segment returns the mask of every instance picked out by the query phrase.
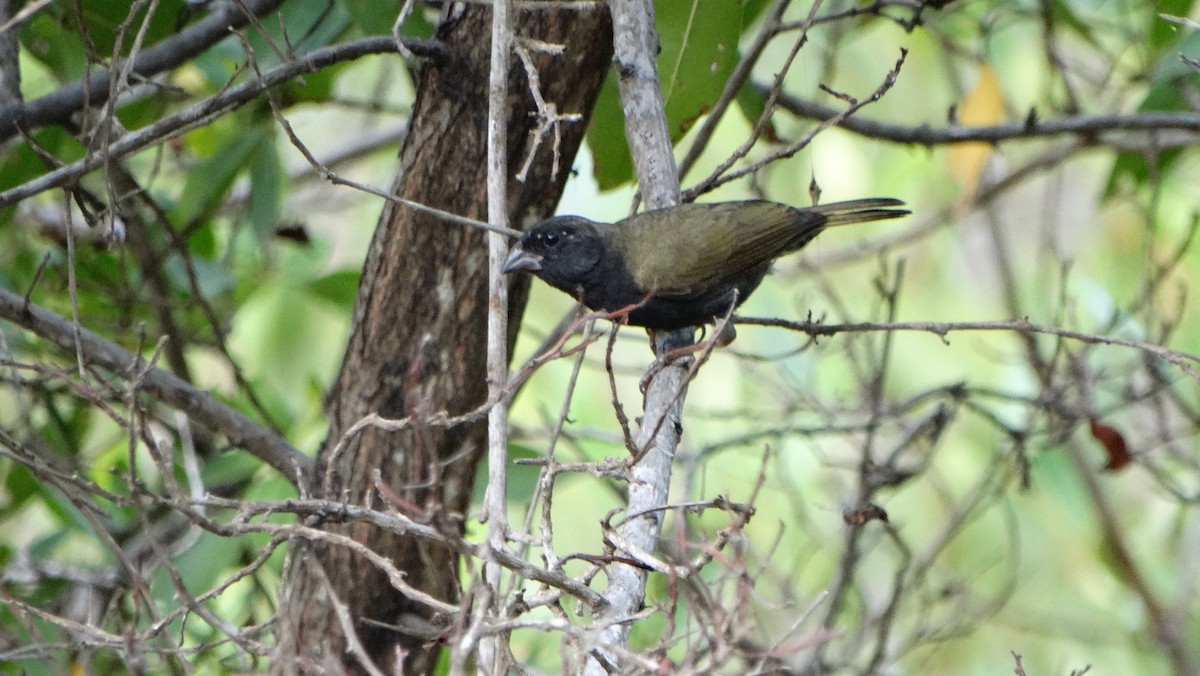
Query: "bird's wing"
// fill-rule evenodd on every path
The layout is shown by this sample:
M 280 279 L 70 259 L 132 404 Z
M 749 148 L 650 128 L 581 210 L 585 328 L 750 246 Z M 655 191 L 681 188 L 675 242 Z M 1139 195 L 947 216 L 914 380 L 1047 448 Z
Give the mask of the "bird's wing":
M 687 204 L 667 210 L 646 212 L 634 216 L 619 224 L 627 259 L 632 261 L 630 271 L 639 285 L 661 296 L 686 296 L 703 293 L 717 286 L 736 282 L 743 276 L 779 256 L 802 245 L 818 231 L 825 219 L 818 214 L 789 208 L 785 205 L 762 201 L 747 201 L 710 204 Z M 644 252 L 655 252 L 654 256 L 646 256 Z M 639 252 L 630 258 L 628 251 Z

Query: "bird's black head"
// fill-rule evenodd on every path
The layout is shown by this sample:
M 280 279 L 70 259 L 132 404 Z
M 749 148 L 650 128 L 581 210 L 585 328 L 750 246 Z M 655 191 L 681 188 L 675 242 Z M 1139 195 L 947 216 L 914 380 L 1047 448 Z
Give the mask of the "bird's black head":
M 513 247 L 505 262 L 503 272 L 530 271 L 551 285 L 572 294 L 576 293 L 599 262 L 604 252 L 605 240 L 598 224 L 579 216 L 560 216 L 543 222 L 526 232 Z

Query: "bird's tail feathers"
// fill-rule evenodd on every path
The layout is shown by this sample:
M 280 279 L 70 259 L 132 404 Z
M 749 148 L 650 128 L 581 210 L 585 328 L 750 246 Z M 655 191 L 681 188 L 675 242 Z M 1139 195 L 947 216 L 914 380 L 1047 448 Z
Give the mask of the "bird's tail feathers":
M 910 210 L 904 209 L 891 208 L 905 205 L 903 201 L 893 198 L 867 198 L 833 203 L 811 207 L 815 211 L 825 215 L 827 219 L 826 227 L 897 218 L 910 214 Z

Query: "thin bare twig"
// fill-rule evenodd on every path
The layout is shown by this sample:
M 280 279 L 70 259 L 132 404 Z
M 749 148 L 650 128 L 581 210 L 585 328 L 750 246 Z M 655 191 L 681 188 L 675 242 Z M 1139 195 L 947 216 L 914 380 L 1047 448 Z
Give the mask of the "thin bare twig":
M 207 392 L 198 389 L 175 376 L 159 369 L 153 369 L 145 374 L 143 388 L 166 403 L 183 411 L 202 425 L 225 436 L 235 445 L 245 449 L 281 473 L 293 483 L 301 482 L 311 467 L 311 460 L 283 439 L 260 426 Z M 67 351 L 75 350 L 75 324 L 33 304 L 28 304 L 19 296 L 5 289 L 0 289 L 0 317 L 29 330 Z M 141 359 L 117 345 L 83 328 L 78 328 L 79 354 L 88 362 L 125 377 Z
M 838 324 L 826 324 L 810 321 L 797 321 L 774 318 L 754 317 L 735 317 L 735 321 L 740 324 L 778 327 L 800 332 L 814 337 L 829 336 L 849 332 L 906 331 L 928 332 L 938 336 L 945 344 L 949 344 L 946 337 L 950 332 L 967 331 L 994 331 L 1052 335 L 1092 344 L 1121 346 L 1139 350 L 1177 366 L 1200 383 L 1200 356 L 1167 348 L 1150 342 L 1122 338 L 1033 323 L 1026 318 L 985 322 L 868 322 Z

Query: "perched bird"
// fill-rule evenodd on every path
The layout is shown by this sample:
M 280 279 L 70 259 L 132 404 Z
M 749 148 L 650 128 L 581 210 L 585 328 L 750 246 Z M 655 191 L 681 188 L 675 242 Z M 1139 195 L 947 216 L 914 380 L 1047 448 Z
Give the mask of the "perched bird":
M 762 200 L 687 204 L 637 214 L 614 224 L 599 223 L 577 216 L 560 216 L 541 222 L 525 233 L 510 251 L 503 268 L 505 272 L 529 271 L 556 288 L 580 299 L 590 309 L 612 312 L 628 310 L 628 324 L 655 330 L 671 330 L 701 325 L 726 314 L 734 303 L 740 304 L 759 286 L 775 258 L 802 248 L 826 227 L 895 218 L 911 213 L 898 207 L 904 203 L 892 198 L 872 198 L 801 208 Z

